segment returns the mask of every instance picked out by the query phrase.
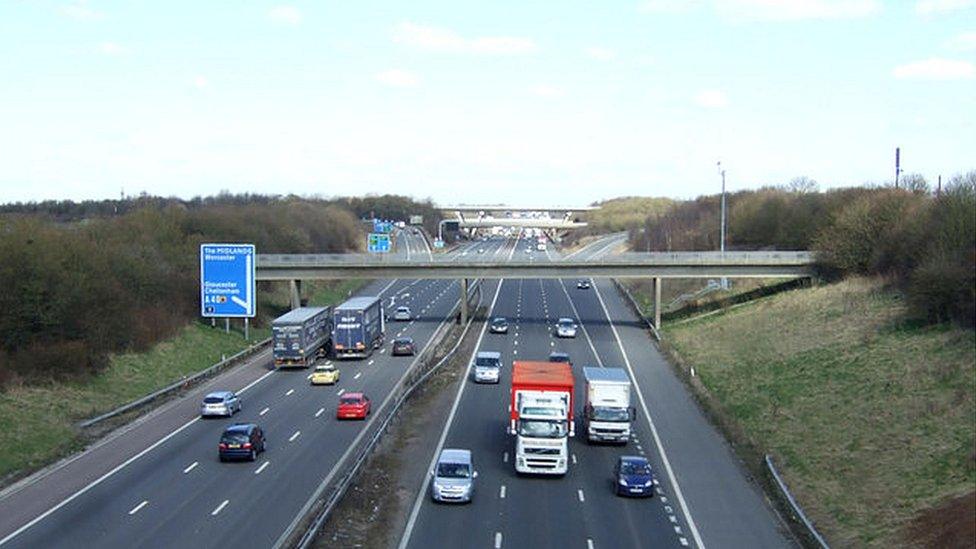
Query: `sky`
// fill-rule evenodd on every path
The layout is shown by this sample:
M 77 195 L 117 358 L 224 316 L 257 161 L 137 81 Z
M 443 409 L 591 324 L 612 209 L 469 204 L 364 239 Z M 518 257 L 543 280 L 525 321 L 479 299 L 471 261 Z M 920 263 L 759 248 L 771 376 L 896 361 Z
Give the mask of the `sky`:
M 720 191 L 719 160 L 731 191 L 782 184 L 800 175 L 813 178 L 826 188 L 891 181 L 896 147 L 901 147 L 902 170 L 935 179 L 976 169 L 976 0 L 828 0 L 432 1 L 215 1 L 0 0 L 0 202 L 115 198 L 143 193 L 187 198 L 221 192 L 340 196 L 390 192 L 431 199 L 440 204 L 483 203 L 580 205 L 618 196 L 643 195 L 689 198 Z

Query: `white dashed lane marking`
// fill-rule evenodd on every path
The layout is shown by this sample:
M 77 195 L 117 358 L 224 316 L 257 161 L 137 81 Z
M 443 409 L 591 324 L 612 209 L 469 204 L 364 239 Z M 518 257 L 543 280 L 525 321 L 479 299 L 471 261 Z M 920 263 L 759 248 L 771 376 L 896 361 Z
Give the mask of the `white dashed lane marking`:
M 198 462 L 194 462 L 182 471 L 184 472 L 182 473 L 186 474 L 190 472 L 195 468 L 198 466 Z
M 130 516 L 135 514 L 144 507 L 148 504 L 148 500 L 144 500 L 128 512 Z
M 315 414 L 314 417 L 318 417 L 324 412 L 324 408 L 320 408 Z
M 259 416 L 262 416 L 266 414 L 269 410 L 268 406 L 267 408 L 266 406 L 264 409 L 259 412 Z
M 293 442 L 300 436 L 301 432 L 300 430 L 298 431 L 296 431 L 289 439 L 288 438 L 289 442 Z
M 499 496 L 502 499 L 504 499 L 506 494 L 506 486 L 501 484 Z
M 584 493 L 582 489 L 578 489 L 578 498 L 580 502 L 585 502 L 585 500 Z
M 354 379 L 359 379 L 361 377 L 362 373 L 363 372 L 358 372 L 354 377 Z
M 295 390 L 294 389 L 290 389 L 290 390 L 286 392 L 286 396 L 289 396 L 295 392 Z
M 211 513 L 212 516 L 216 516 L 218 514 L 229 504 L 229 500 L 225 500 L 215 508 Z
M 270 462 L 269 461 L 265 461 L 254 473 L 255 475 L 259 474 L 268 466 Z

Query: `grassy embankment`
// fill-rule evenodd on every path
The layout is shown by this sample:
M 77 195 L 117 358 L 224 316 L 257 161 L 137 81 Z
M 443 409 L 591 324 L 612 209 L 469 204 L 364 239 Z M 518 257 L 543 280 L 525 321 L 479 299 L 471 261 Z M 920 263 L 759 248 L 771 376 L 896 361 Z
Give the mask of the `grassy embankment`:
M 222 355 L 230 356 L 246 348 L 248 344 L 237 330 L 226 334 L 220 321 L 216 330 L 202 323 L 193 323 L 185 327 L 177 336 L 157 344 L 149 352 L 112 355 L 109 367 L 97 375 L 60 383 L 14 386 L 0 393 L 0 429 L 5 435 L 0 441 L 0 479 L 9 480 L 41 467 L 83 446 L 87 438 L 74 427 L 78 421 L 112 409 L 208 367 L 220 360 Z M 359 280 L 348 280 L 335 283 L 314 283 L 307 286 L 310 305 L 336 304 L 364 283 Z M 277 304 L 282 308 L 287 301 L 287 289 L 281 284 L 262 298 L 262 304 Z M 270 333 L 269 327 L 251 329 L 252 342 L 267 338 Z
M 733 431 L 755 449 L 772 454 L 799 502 L 833 545 L 885 547 L 927 543 L 917 536 L 920 518 L 961 494 L 971 494 L 976 486 L 976 420 L 976 351 L 973 331 L 946 325 L 919 327 L 904 323 L 904 301 L 873 279 L 852 279 L 836 284 L 775 295 L 719 314 L 665 326 L 665 340 L 684 369 L 692 365 L 711 398 L 705 398 L 716 414 L 733 425 Z M 973 517 L 962 514 L 959 524 L 930 525 L 937 528 L 966 532 Z

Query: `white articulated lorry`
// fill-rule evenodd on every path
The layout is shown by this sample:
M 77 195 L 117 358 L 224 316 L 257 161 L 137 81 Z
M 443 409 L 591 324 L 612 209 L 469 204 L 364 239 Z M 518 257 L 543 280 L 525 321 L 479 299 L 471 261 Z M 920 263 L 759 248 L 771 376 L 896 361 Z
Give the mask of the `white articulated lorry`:
M 583 412 L 583 426 L 588 442 L 609 442 L 626 444 L 630 439 L 631 424 L 635 417 L 635 410 L 631 405 L 631 383 L 626 371 L 620 368 L 584 367 L 583 371 L 586 384 L 585 393 L 585 404 Z

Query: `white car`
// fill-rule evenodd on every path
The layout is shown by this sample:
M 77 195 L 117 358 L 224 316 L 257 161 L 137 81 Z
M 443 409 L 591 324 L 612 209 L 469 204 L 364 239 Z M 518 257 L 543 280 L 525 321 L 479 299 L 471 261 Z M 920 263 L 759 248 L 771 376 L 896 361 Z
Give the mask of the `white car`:
M 578 327 L 574 320 L 569 318 L 561 318 L 557 321 L 556 328 L 556 333 L 557 337 L 574 338 L 576 337 L 577 327 Z
M 406 306 L 401 306 L 397 308 L 394 314 L 394 320 L 399 321 L 410 321 L 412 318 L 412 314 L 410 308 Z
M 474 381 L 478 383 L 499 383 L 500 370 L 501 366 L 501 354 L 497 352 L 486 351 L 477 353 L 473 366 L 474 370 Z

